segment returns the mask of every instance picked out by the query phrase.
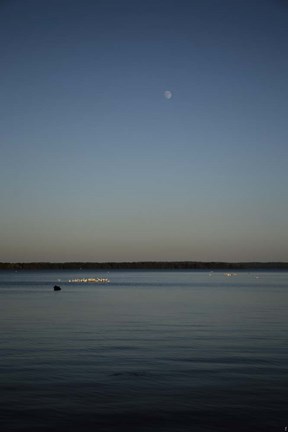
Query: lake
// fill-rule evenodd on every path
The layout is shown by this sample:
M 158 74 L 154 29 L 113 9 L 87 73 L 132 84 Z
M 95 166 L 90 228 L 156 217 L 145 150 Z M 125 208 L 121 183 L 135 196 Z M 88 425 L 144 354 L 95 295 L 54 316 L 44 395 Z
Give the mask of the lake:
M 139 432 L 284 431 L 288 424 L 288 350 L 287 346 L 288 302 L 288 272 L 242 272 L 228 276 L 225 272 L 161 271 L 122 271 L 100 272 L 84 271 L 36 271 L 0 272 L 0 315 L 1 335 L 0 380 L 1 384 L 0 405 L 0 431 L 26 432 L 87 431 L 114 432 L 122 430 Z M 107 284 L 83 283 L 69 283 L 69 278 L 106 277 L 111 281 Z M 58 292 L 52 291 L 55 283 L 63 289 Z

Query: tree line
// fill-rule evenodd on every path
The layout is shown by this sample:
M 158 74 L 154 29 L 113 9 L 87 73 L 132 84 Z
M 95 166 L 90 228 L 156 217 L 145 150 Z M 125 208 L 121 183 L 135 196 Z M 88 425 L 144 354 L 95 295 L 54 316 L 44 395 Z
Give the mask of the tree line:
M 165 270 L 208 270 L 210 271 L 219 270 L 288 270 L 288 262 L 240 262 L 236 263 L 226 262 L 208 262 L 186 261 L 159 261 L 144 261 L 142 262 L 65 262 L 61 263 L 49 262 L 11 263 L 0 262 L 0 270 L 83 270 Z

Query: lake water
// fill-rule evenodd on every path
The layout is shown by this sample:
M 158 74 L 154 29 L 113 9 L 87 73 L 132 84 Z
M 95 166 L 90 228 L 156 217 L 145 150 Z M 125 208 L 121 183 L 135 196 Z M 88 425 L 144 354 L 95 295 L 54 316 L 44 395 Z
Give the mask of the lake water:
M 288 302 L 288 273 L 258 272 L 244 272 L 230 277 L 221 272 L 93 272 L 84 270 L 80 272 L 63 271 L 53 272 L 0 272 L 0 315 L 1 335 L 0 380 L 1 384 L 0 405 L 0 430 L 4 432 L 31 432 L 82 431 L 115 432 L 120 430 L 138 432 L 284 431 L 288 423 L 288 350 L 287 346 Z M 72 277 L 109 277 L 110 283 L 106 285 L 67 283 Z M 60 293 L 52 291 L 55 283 L 62 286 Z

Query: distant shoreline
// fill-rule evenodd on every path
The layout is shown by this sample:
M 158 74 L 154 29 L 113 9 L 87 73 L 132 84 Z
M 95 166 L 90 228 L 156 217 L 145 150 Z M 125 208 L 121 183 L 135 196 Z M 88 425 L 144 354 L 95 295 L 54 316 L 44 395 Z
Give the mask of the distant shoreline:
M 64 262 L 60 263 L 50 262 L 10 263 L 4 262 L 0 263 L 0 271 L 3 270 L 211 270 L 209 271 L 218 270 L 288 270 L 288 262 L 208 262 L 186 261 L 144 261 L 140 262 Z

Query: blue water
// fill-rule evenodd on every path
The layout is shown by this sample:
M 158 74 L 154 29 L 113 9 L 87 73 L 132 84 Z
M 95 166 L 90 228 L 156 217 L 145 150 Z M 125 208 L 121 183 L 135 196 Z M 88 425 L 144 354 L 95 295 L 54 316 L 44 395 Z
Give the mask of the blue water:
M 83 270 L 78 272 L 0 272 L 0 322 L 1 330 L 0 375 L 1 388 L 0 401 L 0 431 L 34 432 L 79 431 L 199 432 L 218 431 L 284 431 L 288 423 L 288 350 L 287 346 L 288 302 L 288 273 L 243 272 L 229 278 L 222 272 L 88 272 Z M 68 280 L 75 277 L 110 277 L 109 285 L 84 284 L 69 284 Z M 54 283 L 62 286 L 62 292 L 53 292 Z

